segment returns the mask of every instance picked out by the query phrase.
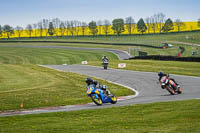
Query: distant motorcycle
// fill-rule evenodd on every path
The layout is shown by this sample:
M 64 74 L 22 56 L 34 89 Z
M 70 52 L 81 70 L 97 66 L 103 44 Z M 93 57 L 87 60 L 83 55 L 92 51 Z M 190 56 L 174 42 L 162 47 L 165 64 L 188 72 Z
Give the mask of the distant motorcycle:
M 104 69 L 107 69 L 109 60 L 108 59 L 105 55 L 102 59 L 102 64 Z
M 182 92 L 182 88 L 178 87 L 177 86 L 174 82 L 173 80 L 169 79 L 165 76 L 163 77 L 162 77 L 160 81 L 161 87 L 161 88 L 165 89 L 169 90 L 168 91 L 171 95 L 175 95 L 176 93 L 181 94 Z
M 117 99 L 115 95 L 111 94 L 112 95 L 106 96 L 103 92 L 103 90 L 95 88 L 93 85 L 89 85 L 87 88 L 87 94 L 90 98 L 91 96 L 92 101 L 97 105 L 102 105 L 102 103 L 109 103 L 113 104 L 117 103 Z

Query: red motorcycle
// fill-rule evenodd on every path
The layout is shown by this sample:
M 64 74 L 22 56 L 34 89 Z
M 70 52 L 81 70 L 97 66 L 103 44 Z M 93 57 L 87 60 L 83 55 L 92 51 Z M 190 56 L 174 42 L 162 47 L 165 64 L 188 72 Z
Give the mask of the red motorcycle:
M 182 88 L 178 87 L 173 80 L 168 78 L 167 76 L 163 76 L 160 81 L 161 86 L 163 89 L 167 89 L 169 93 L 173 95 L 177 93 L 177 94 L 181 94 L 182 92 Z

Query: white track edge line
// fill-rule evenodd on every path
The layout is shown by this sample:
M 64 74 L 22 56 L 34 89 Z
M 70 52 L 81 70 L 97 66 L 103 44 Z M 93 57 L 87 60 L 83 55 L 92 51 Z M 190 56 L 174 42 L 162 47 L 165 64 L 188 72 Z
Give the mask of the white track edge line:
M 138 96 L 139 94 L 139 92 L 135 89 L 125 85 L 118 83 L 108 80 L 105 81 L 121 86 L 122 86 L 131 90 L 135 92 L 135 95 L 125 96 L 121 96 L 123 97 L 127 97 L 127 99 L 125 99 L 125 100 L 134 98 Z M 39 65 L 39 66 L 48 68 L 59 71 L 65 72 L 69 72 L 71 71 L 66 71 L 60 70 L 47 66 L 43 65 Z M 93 76 L 91 76 L 102 80 L 106 80 L 104 79 L 99 77 Z M 87 74 L 83 74 L 81 75 L 85 75 Z M 79 74 L 81 73 L 76 73 Z

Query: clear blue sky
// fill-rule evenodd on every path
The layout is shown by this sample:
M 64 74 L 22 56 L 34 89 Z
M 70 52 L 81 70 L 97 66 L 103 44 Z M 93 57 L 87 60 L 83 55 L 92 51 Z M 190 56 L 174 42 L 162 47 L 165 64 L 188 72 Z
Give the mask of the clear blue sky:
M 44 18 L 50 19 L 58 17 L 63 20 L 77 20 L 89 22 L 93 20 L 96 21 L 100 19 L 102 20 L 107 19 L 111 21 L 115 18 L 125 18 L 131 15 L 135 19 L 136 23 L 140 18 L 144 18 L 149 17 L 157 13 L 162 12 L 168 17 L 172 18 L 172 20 L 179 18 L 183 21 L 197 21 L 198 18 L 200 18 L 200 0 L 0 0 L 0 25 L 8 24 L 14 27 L 18 25 L 25 27 L 27 24 L 31 24 L 36 23 L 40 20 Z

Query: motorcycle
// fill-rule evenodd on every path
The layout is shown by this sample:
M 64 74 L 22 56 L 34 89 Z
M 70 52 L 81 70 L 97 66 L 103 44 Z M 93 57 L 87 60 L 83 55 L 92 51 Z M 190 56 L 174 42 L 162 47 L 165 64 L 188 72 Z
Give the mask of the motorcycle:
M 163 77 L 162 77 L 160 81 L 161 87 L 162 88 L 168 90 L 168 91 L 171 95 L 175 95 L 177 92 L 177 94 L 181 94 L 182 92 L 182 88 L 178 87 L 177 86 L 173 80 L 169 79 L 165 76 Z
M 87 94 L 90 98 L 91 96 L 92 101 L 97 105 L 102 105 L 102 103 L 109 103 L 113 104 L 117 103 L 117 99 L 115 95 L 111 94 L 112 95 L 106 96 L 103 92 L 103 90 L 96 88 L 92 85 L 89 85 L 87 88 Z
M 104 69 L 107 69 L 108 65 L 108 58 L 104 56 L 102 60 L 102 64 Z

